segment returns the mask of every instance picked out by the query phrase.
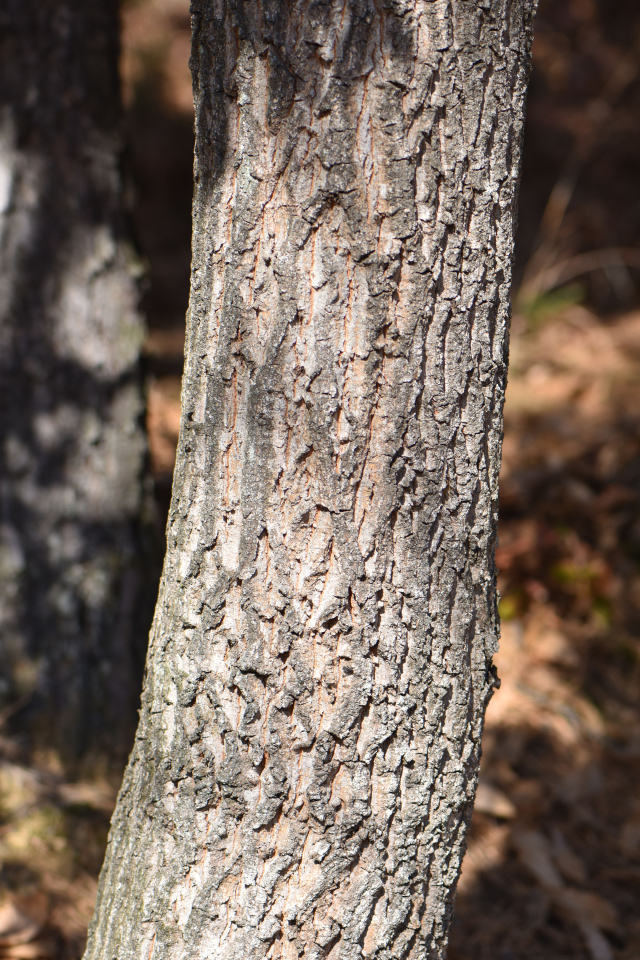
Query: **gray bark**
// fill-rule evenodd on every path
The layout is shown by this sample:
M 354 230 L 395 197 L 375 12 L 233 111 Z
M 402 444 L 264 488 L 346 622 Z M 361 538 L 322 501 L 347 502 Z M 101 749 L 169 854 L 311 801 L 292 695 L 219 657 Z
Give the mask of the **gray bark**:
M 442 958 L 475 790 L 484 712 L 496 680 L 491 664 L 498 638 L 494 557 L 513 236 L 534 0 L 381 0 L 325 0 L 287 5 L 281 0 L 194 0 L 193 60 L 196 114 L 194 249 L 181 430 L 163 579 L 152 636 L 139 732 L 114 818 L 86 959 L 170 958 Z
M 145 524 L 143 408 L 138 361 L 144 326 L 137 311 L 136 261 L 125 220 L 121 171 L 121 116 L 118 72 L 118 8 L 115 0 L 4 0 L 0 16 L 0 663 L 2 700 L 25 705 L 17 724 L 72 762 L 96 749 L 122 764 L 133 740 L 146 630 L 140 563 Z

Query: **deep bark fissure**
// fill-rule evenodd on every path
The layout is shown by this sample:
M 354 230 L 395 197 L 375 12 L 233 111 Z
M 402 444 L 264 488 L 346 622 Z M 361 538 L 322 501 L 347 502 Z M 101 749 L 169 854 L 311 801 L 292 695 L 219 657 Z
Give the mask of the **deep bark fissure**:
M 196 0 L 193 5 L 196 132 L 193 269 L 183 396 L 183 421 L 168 529 L 168 552 L 151 644 L 139 735 L 116 811 L 87 957 L 264 958 L 442 958 L 476 782 L 484 711 L 495 681 L 490 666 L 498 635 L 493 559 L 516 188 L 534 2 L 498 2 L 489 10 L 453 0 L 319 0 L 287 6 L 283 1 Z M 197 800 L 208 777 L 206 807 Z

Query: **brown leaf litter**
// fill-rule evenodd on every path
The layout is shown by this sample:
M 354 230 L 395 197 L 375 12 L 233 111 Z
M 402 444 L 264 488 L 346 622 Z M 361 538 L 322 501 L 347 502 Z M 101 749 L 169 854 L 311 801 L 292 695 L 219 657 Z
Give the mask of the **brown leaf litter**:
M 604 321 L 577 305 L 533 329 L 516 317 L 505 419 L 505 449 L 501 488 L 500 542 L 497 553 L 503 622 L 501 648 L 496 660 L 502 685 L 488 708 L 479 793 L 459 888 L 449 960 L 525 960 L 579 958 L 586 960 L 636 960 L 640 955 L 640 512 L 640 312 Z

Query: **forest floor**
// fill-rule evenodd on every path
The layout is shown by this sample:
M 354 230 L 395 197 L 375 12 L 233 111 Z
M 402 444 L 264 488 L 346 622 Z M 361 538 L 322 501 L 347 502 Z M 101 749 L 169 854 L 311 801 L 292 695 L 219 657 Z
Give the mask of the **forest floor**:
M 506 407 L 498 559 L 502 622 L 501 648 L 496 660 L 502 685 L 487 709 L 480 787 L 459 889 L 449 960 L 537 960 L 545 957 L 639 960 L 640 948 L 640 510 L 640 312 L 604 321 L 578 305 L 529 326 L 515 317 Z

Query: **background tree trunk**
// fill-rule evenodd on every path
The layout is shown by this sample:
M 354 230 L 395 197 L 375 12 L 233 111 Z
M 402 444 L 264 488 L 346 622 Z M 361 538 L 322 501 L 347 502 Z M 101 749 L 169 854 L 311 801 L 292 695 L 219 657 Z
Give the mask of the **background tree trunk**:
M 118 69 L 118 15 L 117 0 L 4 0 L 0 16 L 0 454 L 2 461 L 0 552 L 0 651 L 4 702 L 27 703 L 19 722 L 72 761 L 96 748 L 122 763 L 133 739 L 147 618 L 140 574 L 145 498 L 142 479 L 145 456 L 142 396 L 138 362 L 144 326 L 137 311 L 136 260 L 124 219 Z
M 493 563 L 514 223 L 534 0 L 492 3 L 352 0 L 286 4 L 281 0 L 198 0 L 193 4 L 196 147 L 193 266 L 180 444 L 168 530 L 168 550 L 152 639 L 139 733 L 114 819 L 87 958 L 357 958 L 442 958 L 476 783 L 484 710 L 495 682 L 491 664 L 498 633 Z

